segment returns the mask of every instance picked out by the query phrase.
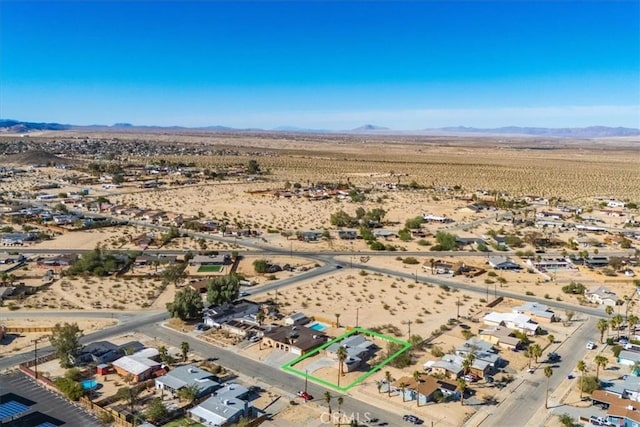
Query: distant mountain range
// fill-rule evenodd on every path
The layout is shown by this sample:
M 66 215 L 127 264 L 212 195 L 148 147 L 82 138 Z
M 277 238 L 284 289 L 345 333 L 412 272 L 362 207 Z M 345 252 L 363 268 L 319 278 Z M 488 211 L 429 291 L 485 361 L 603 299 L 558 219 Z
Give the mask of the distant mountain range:
M 460 126 L 424 129 L 420 130 L 393 130 L 386 127 L 368 124 L 350 130 L 336 131 L 302 128 L 291 126 L 283 126 L 272 129 L 241 129 L 217 125 L 204 127 L 158 126 L 143 126 L 126 123 L 117 123 L 111 126 L 102 125 L 79 126 L 70 124 L 25 122 L 16 120 L 0 119 L 0 133 L 28 133 L 34 131 L 92 130 L 108 130 L 112 129 L 132 131 L 167 130 L 202 130 L 236 132 L 250 131 L 265 132 L 321 133 L 385 134 L 426 135 L 459 135 L 463 134 L 494 135 L 511 135 L 547 137 L 578 138 L 627 137 L 640 136 L 640 129 L 634 128 L 598 126 L 575 128 L 520 127 L 514 126 L 495 128 L 480 128 Z

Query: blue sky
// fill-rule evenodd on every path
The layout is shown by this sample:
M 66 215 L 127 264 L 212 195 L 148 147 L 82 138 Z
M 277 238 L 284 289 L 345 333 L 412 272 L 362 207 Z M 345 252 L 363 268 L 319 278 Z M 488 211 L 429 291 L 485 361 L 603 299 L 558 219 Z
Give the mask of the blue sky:
M 457 125 L 489 127 L 513 125 L 554 127 L 600 125 L 640 127 L 640 2 L 634 0 L 572 1 L 353 1 L 125 1 L 55 1 L 1 0 L 0 5 L 0 117 L 34 121 L 50 121 L 79 124 L 127 122 L 144 125 L 227 126 L 272 128 L 285 125 L 321 129 L 349 129 L 368 123 L 399 129 L 418 129 Z

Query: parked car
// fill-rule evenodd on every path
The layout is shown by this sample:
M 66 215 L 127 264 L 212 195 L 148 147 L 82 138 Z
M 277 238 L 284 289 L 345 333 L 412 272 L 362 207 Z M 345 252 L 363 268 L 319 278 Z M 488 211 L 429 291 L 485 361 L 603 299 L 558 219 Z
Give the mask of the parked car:
M 252 344 L 253 343 L 257 342 L 261 340 L 261 337 L 260 337 L 256 335 L 252 336 L 249 340 Z
M 298 391 L 296 395 L 306 401 L 312 400 L 314 398 L 310 394 L 305 391 Z
M 239 294 L 240 297 L 245 297 L 251 295 L 249 292 L 245 291 L 241 291 Z
M 592 350 L 596 348 L 596 344 L 593 342 L 589 341 L 586 345 L 586 347 L 588 350 Z
M 478 381 L 478 377 L 472 374 L 468 374 L 463 377 L 463 379 L 467 382 L 474 382 Z
M 548 354 L 548 361 L 551 362 L 556 362 L 560 361 L 561 357 L 560 355 L 555 352 L 552 352 Z
M 414 415 L 404 415 L 403 418 L 404 421 L 409 422 L 417 425 L 422 424 L 425 422 L 423 420 Z

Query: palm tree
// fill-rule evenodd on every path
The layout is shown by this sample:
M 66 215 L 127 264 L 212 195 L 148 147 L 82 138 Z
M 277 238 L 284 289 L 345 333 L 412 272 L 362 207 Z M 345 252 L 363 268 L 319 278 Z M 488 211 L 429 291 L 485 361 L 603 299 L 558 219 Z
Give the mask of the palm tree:
M 136 403 L 138 396 L 140 392 L 139 390 L 133 387 L 123 387 L 117 390 L 117 395 L 120 399 L 128 402 L 130 406 L 130 412 L 133 416 L 134 411 L 134 407 Z
M 614 310 L 612 306 L 608 305 L 605 307 L 605 311 L 609 318 L 612 314 L 613 314 Z
M 555 341 L 555 336 L 553 334 L 549 334 L 547 338 L 549 342 L 549 344 L 553 344 Z
M 462 378 L 458 378 L 457 381 L 457 386 L 456 390 L 460 392 L 460 397 L 461 405 L 464 405 L 464 393 L 467 389 L 467 385 L 466 381 Z
M 190 385 L 180 388 L 178 391 L 178 395 L 179 399 L 188 401 L 189 403 L 193 403 L 193 401 L 197 398 L 199 390 L 199 387 L 195 384 L 191 385 Z
M 331 401 L 332 397 L 329 391 L 325 391 L 323 397 L 324 395 L 324 399 L 328 406 L 329 412 L 329 414 L 332 414 Z
M 338 412 L 340 415 L 340 419 L 342 418 L 341 407 L 343 403 L 344 399 L 342 396 L 338 396 L 337 400 L 338 408 Z M 340 426 L 340 423 L 339 424 Z
M 405 393 L 407 385 L 405 382 L 400 382 L 400 384 L 399 385 L 402 391 L 402 395 L 403 401 L 404 402 L 406 401 L 405 397 Z
M 261 309 L 257 312 L 256 316 L 256 320 L 259 324 L 259 326 L 262 326 L 262 324 L 264 321 L 266 317 L 266 316 L 263 310 Z
M 597 328 L 600 333 L 600 341 L 601 345 L 604 342 L 603 337 L 604 339 L 604 335 L 608 328 L 609 324 L 606 319 L 599 319 L 597 323 Z
M 472 353 L 468 353 L 464 360 L 463 360 L 462 364 L 464 371 L 464 375 L 468 374 L 470 369 L 473 365 L 473 363 L 475 360 L 475 355 Z
M 419 408 L 420 388 L 420 384 L 422 381 L 422 375 L 420 371 L 417 370 L 413 372 L 413 377 L 416 382 L 416 397 L 417 405 Z
M 391 389 L 391 385 L 392 377 L 390 371 L 385 371 L 385 377 L 387 385 L 388 391 L 388 395 L 390 398 Z
M 612 318 L 612 327 L 613 325 L 613 321 L 615 321 L 615 326 L 617 333 L 617 338 L 619 341 L 620 332 L 619 328 L 622 324 L 623 323 L 623 319 L 622 315 L 618 314 Z
M 181 350 L 183 362 L 187 360 L 187 356 L 190 349 L 189 343 L 185 341 L 181 343 Z
M 577 364 L 577 370 L 581 373 L 580 386 L 580 397 L 582 400 L 583 394 L 582 396 L 583 390 L 582 392 L 583 386 L 584 374 L 586 373 L 587 369 L 585 362 L 581 359 Z
M 548 398 L 549 384 L 549 380 L 550 378 L 553 374 L 553 369 L 549 366 L 545 366 L 544 370 L 544 374 L 547 379 L 546 395 L 545 400 L 545 409 L 548 409 Z
M 338 388 L 340 385 L 340 378 L 343 374 L 344 376 L 343 369 L 343 364 L 346 359 L 348 356 L 347 350 L 344 346 L 340 346 L 337 350 L 336 353 L 339 363 Z
M 382 383 L 381 381 L 378 381 L 377 384 L 378 393 L 381 393 Z
M 340 318 L 340 313 L 335 313 L 334 316 L 335 314 L 336 322 L 336 328 L 339 328 L 340 326 L 339 320 Z
M 627 317 L 628 329 L 628 336 L 631 337 L 632 335 L 632 330 L 636 331 L 635 330 L 635 326 L 638 322 L 639 320 L 638 316 L 632 314 Z
M 529 346 L 529 348 L 531 354 L 534 358 L 535 363 L 538 363 L 538 359 L 542 354 L 542 350 L 539 344 L 535 343 Z
M 599 371 L 600 367 L 606 368 L 608 361 L 607 357 L 602 355 L 597 355 L 594 360 L 596 365 L 597 370 L 596 371 L 596 379 L 599 379 Z
M 434 274 L 435 266 L 436 262 L 435 259 L 431 258 L 429 261 L 431 269 L 431 273 L 432 275 Z
M 533 356 L 533 352 L 531 348 L 529 346 L 525 351 L 525 356 L 528 357 L 528 368 L 531 369 L 531 360 Z

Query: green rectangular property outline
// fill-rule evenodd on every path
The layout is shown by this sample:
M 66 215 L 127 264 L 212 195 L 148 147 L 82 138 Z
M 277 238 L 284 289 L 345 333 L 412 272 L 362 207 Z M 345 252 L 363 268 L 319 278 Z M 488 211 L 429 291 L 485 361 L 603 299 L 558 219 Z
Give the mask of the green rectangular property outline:
M 315 382 L 331 388 L 338 391 L 345 392 L 380 370 L 386 365 L 406 351 L 411 347 L 410 343 L 399 339 L 363 328 L 357 327 L 350 330 L 328 342 L 318 347 L 312 351 L 293 360 L 283 365 L 282 369 L 286 371 L 311 380 Z M 356 333 L 362 333 L 366 335 L 375 337 L 402 345 L 402 348 L 391 355 L 346 386 L 340 387 L 333 383 L 318 377 L 303 372 L 293 367 L 296 364 L 307 358 L 314 356 L 332 344 L 341 341 Z

